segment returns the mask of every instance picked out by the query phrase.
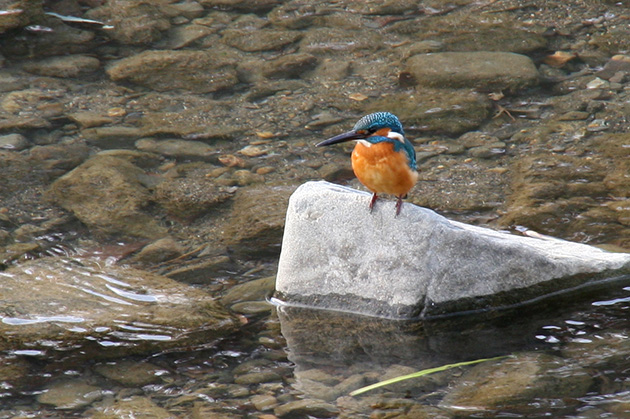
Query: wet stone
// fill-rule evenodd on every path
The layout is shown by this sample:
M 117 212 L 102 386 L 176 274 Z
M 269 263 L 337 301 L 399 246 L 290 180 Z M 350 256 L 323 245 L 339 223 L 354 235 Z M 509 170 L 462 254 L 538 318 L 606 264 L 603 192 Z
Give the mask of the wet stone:
M 38 18 L 39 22 L 43 23 L 43 26 L 52 30 L 47 31 L 44 36 L 39 36 L 13 37 L 11 42 L 3 44 L 3 51 L 8 55 L 12 55 L 26 57 L 29 55 L 36 57 L 53 56 L 61 56 L 69 54 L 73 54 L 86 53 L 94 48 L 95 32 L 68 25 L 56 18 L 46 16 Z
M 26 137 L 20 134 L 9 134 L 0 136 L 0 149 L 12 150 L 17 151 L 21 151 L 29 146 L 29 142 Z
M 41 393 L 37 398 L 38 402 L 44 404 L 52 405 L 59 409 L 68 410 L 75 409 L 86 406 L 103 397 L 103 391 L 99 388 L 89 384 L 82 380 L 71 380 L 69 381 L 56 381 L 46 388 L 45 392 Z
M 205 10 L 202 5 L 197 2 L 193 1 L 189 1 L 185 2 L 182 2 L 170 4 L 169 8 L 178 16 L 182 16 L 188 19 L 193 19 L 198 18 L 204 15 Z
M 243 170 L 237 170 L 233 173 L 232 177 L 235 182 L 240 186 L 246 186 L 251 185 L 256 183 L 260 183 L 264 182 L 264 176 L 260 175 L 249 170 Z
M 43 90 L 31 88 L 22 90 L 13 91 L 5 95 L 0 103 L 0 107 L 5 111 L 10 113 L 17 114 L 29 110 L 35 110 L 37 106 L 42 105 L 40 104 L 53 98 Z
M 149 244 L 141 249 L 139 253 L 133 256 L 132 260 L 135 261 L 148 264 L 154 264 L 173 259 L 183 254 L 183 247 L 172 238 L 170 237 L 166 237 Z
M 261 255 L 279 253 L 286 210 L 286 206 L 293 187 L 279 186 L 265 186 L 254 188 L 250 187 L 240 189 L 234 198 L 233 214 L 226 226 L 224 234 L 229 246 L 236 252 L 240 254 Z M 264 211 L 259 210 L 264 207 Z
M 129 387 L 141 387 L 148 384 L 161 382 L 160 375 L 165 371 L 156 366 L 146 362 L 119 361 L 109 363 L 101 364 L 94 367 L 94 370 L 99 374 L 122 385 Z
M 96 127 L 108 124 L 114 121 L 111 117 L 102 115 L 100 113 L 89 111 L 82 111 L 78 112 L 71 113 L 67 115 L 71 120 L 77 123 L 80 127 L 85 128 L 89 128 Z
M 295 376 L 300 380 L 308 380 L 320 382 L 328 386 L 333 386 L 339 383 L 339 377 L 334 376 L 319 369 L 310 369 L 302 371 L 295 371 Z
M 304 399 L 282 404 L 274 409 L 274 413 L 281 418 L 308 415 L 316 417 L 334 417 L 339 414 L 339 409 L 331 404 L 314 399 Z
M 88 159 L 90 151 L 84 142 L 80 141 L 69 141 L 56 144 L 41 146 L 37 146 L 30 149 L 29 154 L 29 160 L 32 162 L 42 166 L 46 170 L 52 171 L 54 175 L 57 170 L 63 173 L 78 166 Z
M 490 143 L 499 142 L 498 138 L 488 134 L 477 131 L 472 131 L 464 134 L 457 139 L 457 143 L 458 143 L 467 148 L 477 147 L 482 146 L 488 145 Z
M 338 398 L 341 394 L 338 390 L 333 387 L 325 385 L 323 383 L 306 379 L 301 379 L 296 383 L 295 387 L 308 396 L 317 399 L 330 402 Z
M 429 86 L 447 88 L 474 88 L 486 90 L 497 90 L 514 91 L 538 85 L 538 72 L 533 62 L 529 57 L 519 54 L 499 52 L 441 52 L 430 54 L 422 54 L 411 57 L 407 62 L 408 71 L 413 75 L 420 86 Z
M 135 147 L 140 150 L 160 154 L 167 157 L 184 158 L 190 158 L 205 159 L 216 154 L 216 149 L 201 141 L 171 140 L 141 139 L 135 142 Z
M 175 416 L 165 409 L 157 405 L 147 397 L 137 396 L 118 400 L 106 403 L 104 402 L 96 405 L 86 412 L 91 418 L 98 419 L 115 419 L 123 417 L 142 417 L 156 419 L 173 419 Z
M 318 56 L 323 55 L 328 55 L 332 51 L 344 51 L 348 52 L 357 51 L 373 51 L 377 50 L 379 45 L 382 45 L 383 40 L 381 35 L 375 31 L 361 32 L 345 29 L 324 27 L 326 28 L 314 28 L 306 32 L 303 39 L 300 42 L 300 51 L 310 53 Z
M 262 12 L 271 9 L 282 2 L 279 0 L 199 0 L 201 4 L 202 4 L 209 8 L 231 8 L 245 12 Z
M 22 13 L 9 13 L 4 15 L 0 15 L 0 34 L 15 28 L 19 28 L 26 25 L 34 18 L 43 18 L 43 2 L 26 0 L 15 0 L 13 1 L 8 1 L 3 3 L 3 9 L 10 10 L 20 10 Z
M 57 180 L 51 186 L 50 191 L 51 195 L 59 205 L 71 212 L 96 233 L 131 237 L 158 238 L 166 235 L 166 229 L 158 224 L 156 220 L 143 210 L 148 204 L 151 196 L 148 190 L 142 183 L 142 178 L 147 175 L 143 170 L 125 160 L 109 156 L 101 156 L 97 155 Z M 99 185 L 98 189 L 93 185 Z
M 595 73 L 596 76 L 610 81 L 615 77 L 619 77 L 618 74 L 630 74 L 630 56 L 624 55 L 615 55 L 605 64 L 604 68 Z
M 241 375 L 237 376 L 234 380 L 236 384 L 243 385 L 250 385 L 264 383 L 280 381 L 283 379 L 279 374 L 271 371 L 262 371 L 260 372 L 254 372 Z
M 14 230 L 13 235 L 16 241 L 25 242 L 30 241 L 43 234 L 46 230 L 44 227 L 36 225 L 30 224 L 24 224 Z
M 106 2 L 100 7 L 89 9 L 85 16 L 88 18 L 106 22 L 113 27 L 108 33 L 113 38 L 122 44 L 139 45 L 147 44 L 161 39 L 163 32 L 170 28 L 169 19 L 164 14 L 162 8 L 162 2 L 147 3 L 143 2 L 123 0 L 111 0 Z
M 231 187 L 219 186 L 206 175 L 211 170 L 204 165 L 197 166 L 193 165 L 190 170 L 183 170 L 181 176 L 173 179 L 166 179 L 159 183 L 155 189 L 154 196 L 155 200 L 168 211 L 170 215 L 183 219 L 192 220 L 210 211 L 218 205 L 228 200 L 233 196 L 234 191 Z
M 486 146 L 473 147 L 468 150 L 468 154 L 472 157 L 482 159 L 488 159 L 499 156 L 505 154 L 505 143 L 497 142 L 498 143 L 493 143 Z
M 283 56 L 275 60 L 269 61 L 266 63 L 266 67 L 263 73 L 267 78 L 298 78 L 315 67 L 317 63 L 317 58 L 310 54 L 299 53 L 297 54 L 291 54 Z
M 255 52 L 262 51 L 277 50 L 297 41 L 302 37 L 302 33 L 298 31 L 267 29 L 252 30 L 234 29 L 229 29 L 223 32 L 223 39 L 226 44 L 246 52 Z
M 528 353 L 494 362 L 488 362 L 475 366 L 462 376 L 460 381 L 453 387 L 440 403 L 440 407 L 452 409 L 459 411 L 466 410 L 477 411 L 517 405 L 536 398 L 575 398 L 584 396 L 594 381 L 588 371 L 576 365 L 572 365 L 561 358 L 543 354 Z
M 230 306 L 230 309 L 236 313 L 247 315 L 258 315 L 271 312 L 275 307 L 269 303 L 262 301 L 248 301 L 234 304 Z
M 260 411 L 270 410 L 274 408 L 278 404 L 277 400 L 274 396 L 270 395 L 256 395 L 251 398 L 251 401 L 255 408 Z
M 8 264 L 15 261 L 28 258 L 30 253 L 36 253 L 41 250 L 40 244 L 33 242 L 29 242 L 25 243 L 16 243 L 8 245 L 4 248 L 0 248 L 0 264 Z
M 6 230 L 2 228 L 0 228 L 0 246 L 2 246 L 6 245 L 11 242 L 11 233 L 10 233 Z M 0 251 L 0 255 L 4 254 L 2 250 L 1 249 Z M 2 261 L 1 256 L 0 257 L 0 262 Z
M 25 70 L 31 73 L 43 76 L 47 76 L 65 78 L 76 77 L 96 71 L 100 68 L 100 60 L 94 57 L 85 55 L 67 55 L 69 56 L 53 57 L 35 62 L 31 62 L 25 65 Z
M 335 387 L 336 392 L 340 395 L 348 394 L 352 391 L 362 387 L 366 385 L 366 377 L 362 374 L 353 374 L 348 377 L 338 384 Z
M 7 382 L 10 385 L 15 385 L 28 377 L 30 365 L 28 362 L 21 358 L 13 358 L 3 357 L 0 366 L 0 382 L 5 382 L 5 390 Z
M 423 131 L 451 134 L 458 134 L 478 128 L 490 115 L 491 103 L 487 97 L 473 90 L 463 89 L 428 89 L 422 88 L 411 94 L 405 93 L 392 94 L 373 101 L 366 101 L 365 112 L 374 112 L 384 109 L 396 109 L 397 116 L 407 124 L 415 125 Z
M 38 349 L 53 339 L 58 349 L 88 345 L 95 339 L 109 350 L 90 353 L 92 357 L 115 357 L 117 347 L 125 354 L 148 352 L 153 353 L 161 348 L 190 344 L 199 339 L 207 341 L 234 331 L 238 321 L 205 292 L 150 272 L 131 268 L 103 267 L 88 259 L 68 261 L 54 258 L 41 258 L 4 270 L 3 289 L 9 297 L 2 300 L 0 310 L 3 315 L 0 324 L 0 333 L 12 336 L 12 340 L 0 342 L 3 350 L 14 345 Z
M 567 121 L 584 120 L 588 119 L 590 115 L 588 112 L 578 111 L 570 111 L 558 116 L 558 120 L 561 121 Z
M 508 23 L 508 22 L 498 25 L 486 24 L 476 22 L 468 26 L 471 30 L 475 32 L 475 36 L 471 37 L 469 32 L 463 28 L 452 31 L 443 31 L 438 38 L 450 51 L 477 51 L 481 49 L 488 51 L 511 52 L 525 54 L 546 48 L 547 44 L 546 38 L 539 34 L 526 30 L 514 26 L 519 24 L 515 22 Z M 422 35 L 428 35 L 428 33 Z
M 230 257 L 223 255 L 211 257 L 204 261 L 183 266 L 179 266 L 175 269 L 168 272 L 165 275 L 176 280 L 188 283 L 205 283 L 211 281 L 211 278 L 224 274 L 225 272 L 234 268 L 235 262 L 230 259 Z
M 183 48 L 204 37 L 214 32 L 213 29 L 203 25 L 190 24 L 188 25 L 178 26 L 173 28 L 169 33 L 167 38 L 159 44 L 159 47 L 166 49 L 172 49 L 174 50 Z M 186 4 L 185 2 L 180 4 Z
M 611 331 L 611 332 L 594 336 L 585 335 L 581 336 L 581 340 L 577 340 L 570 342 L 562 347 L 562 355 L 567 358 L 587 367 L 593 368 L 604 369 L 609 367 L 614 368 L 630 368 L 630 343 L 624 334 L 619 332 Z
M 275 25 L 292 29 L 302 29 L 310 26 L 315 22 L 321 19 L 321 14 L 326 11 L 326 7 L 331 7 L 326 3 L 300 3 L 291 1 L 274 8 L 268 15 L 269 21 Z
M 249 281 L 232 287 L 220 300 L 226 306 L 239 302 L 248 301 L 265 301 L 268 297 L 272 295 L 275 287 L 275 276 Z
M 130 126 L 123 126 L 117 125 L 115 126 L 110 126 L 90 128 L 82 130 L 82 135 L 89 144 L 97 146 L 102 149 L 132 148 L 135 140 L 142 137 L 143 133 L 139 128 Z
M 127 81 L 158 91 L 171 91 L 181 89 L 197 93 L 208 93 L 231 88 L 238 82 L 236 71 L 231 65 L 236 63 L 236 55 L 225 50 L 217 49 L 206 51 L 178 50 L 174 51 L 168 50 L 145 51 L 136 55 L 113 62 L 106 69 L 107 74 L 115 81 Z

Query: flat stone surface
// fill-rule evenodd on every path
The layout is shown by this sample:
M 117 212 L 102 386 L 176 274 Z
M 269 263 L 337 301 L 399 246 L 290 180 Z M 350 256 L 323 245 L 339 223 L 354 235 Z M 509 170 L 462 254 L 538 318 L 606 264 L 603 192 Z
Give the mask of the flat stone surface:
M 474 52 L 445 52 L 415 55 L 409 59 L 407 63 L 409 71 L 415 77 L 418 84 L 422 86 L 430 86 L 448 88 L 459 88 L 466 87 L 514 91 L 524 88 L 533 86 L 538 83 L 538 72 L 532 60 L 524 55 L 504 52 L 476 51 Z
M 0 350 L 28 348 L 37 351 L 49 350 L 48 342 L 55 342 L 55 350 L 83 347 L 93 357 L 120 357 L 117 347 L 126 354 L 155 352 L 163 349 L 209 341 L 235 331 L 239 324 L 237 319 L 215 301 L 213 296 L 198 289 L 143 270 L 102 265 L 99 261 L 88 259 L 41 258 L 10 267 L 1 273 L 2 295 L 0 302 Z M 98 341 L 98 354 L 91 353 L 89 348 Z
M 567 290 L 602 279 L 630 273 L 630 254 L 606 252 L 594 247 L 548 237 L 539 238 L 523 237 L 448 220 L 430 210 L 405 203 L 399 216 L 395 217 L 394 201 L 378 200 L 373 213 L 368 212 L 369 194 L 323 181 L 303 183 L 290 198 L 276 284 L 277 296 L 284 302 L 385 317 L 406 318 L 422 315 L 431 316 L 485 308 L 511 306 L 558 291 Z

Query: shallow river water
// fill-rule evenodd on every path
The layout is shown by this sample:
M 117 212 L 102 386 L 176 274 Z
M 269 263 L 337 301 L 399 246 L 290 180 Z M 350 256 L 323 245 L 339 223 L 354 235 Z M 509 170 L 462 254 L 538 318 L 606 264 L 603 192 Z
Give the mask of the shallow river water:
M 324 179 L 361 188 L 349 169 L 349 149 L 320 150 L 313 144 L 350 129 L 359 116 L 383 109 L 398 114 L 417 152 L 420 179 L 407 200 L 461 221 L 521 233 L 540 233 L 622 251 L 630 249 L 630 13 L 627 1 L 441 1 L 392 0 L 387 2 L 246 0 L 155 1 L 123 0 L 0 1 L 0 332 L 0 418 L 56 417 L 239 418 L 630 417 L 630 277 L 620 277 L 514 309 L 411 322 L 396 321 L 273 304 L 272 295 L 288 196 L 304 181 Z M 352 396 L 350 392 L 377 382 L 434 367 L 495 357 L 501 358 L 439 372 Z M 518 53 L 521 67 L 497 64 L 497 75 L 489 79 L 478 63 Z M 453 69 L 437 66 L 435 56 L 450 60 Z

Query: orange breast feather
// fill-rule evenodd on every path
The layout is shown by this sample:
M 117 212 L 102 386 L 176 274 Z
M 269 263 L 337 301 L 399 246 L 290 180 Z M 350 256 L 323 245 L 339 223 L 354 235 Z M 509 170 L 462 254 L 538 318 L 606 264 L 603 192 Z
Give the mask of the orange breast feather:
M 397 196 L 402 196 L 408 193 L 416 183 L 418 178 L 418 173 L 409 167 L 407 157 L 404 152 L 395 152 L 393 143 L 384 142 L 373 144 L 369 147 L 359 141 L 355 147 L 352 154 L 352 163 L 353 171 L 361 183 L 374 193 L 382 193 L 391 194 Z

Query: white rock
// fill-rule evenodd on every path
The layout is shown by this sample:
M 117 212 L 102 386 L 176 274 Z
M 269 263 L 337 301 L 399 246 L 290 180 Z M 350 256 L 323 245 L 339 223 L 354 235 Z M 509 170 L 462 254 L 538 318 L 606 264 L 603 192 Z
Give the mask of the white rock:
M 419 315 L 430 316 L 493 307 L 508 306 L 605 278 L 630 272 L 630 254 L 606 252 L 594 247 L 552 238 L 537 238 L 523 237 L 448 220 L 430 210 L 404 202 L 400 216 L 395 217 L 394 201 L 378 200 L 373 213 L 368 210 L 369 194 L 321 181 L 307 183 L 299 187 L 290 198 L 276 283 L 277 297 L 287 303 L 354 312 L 377 316 L 407 318 Z

